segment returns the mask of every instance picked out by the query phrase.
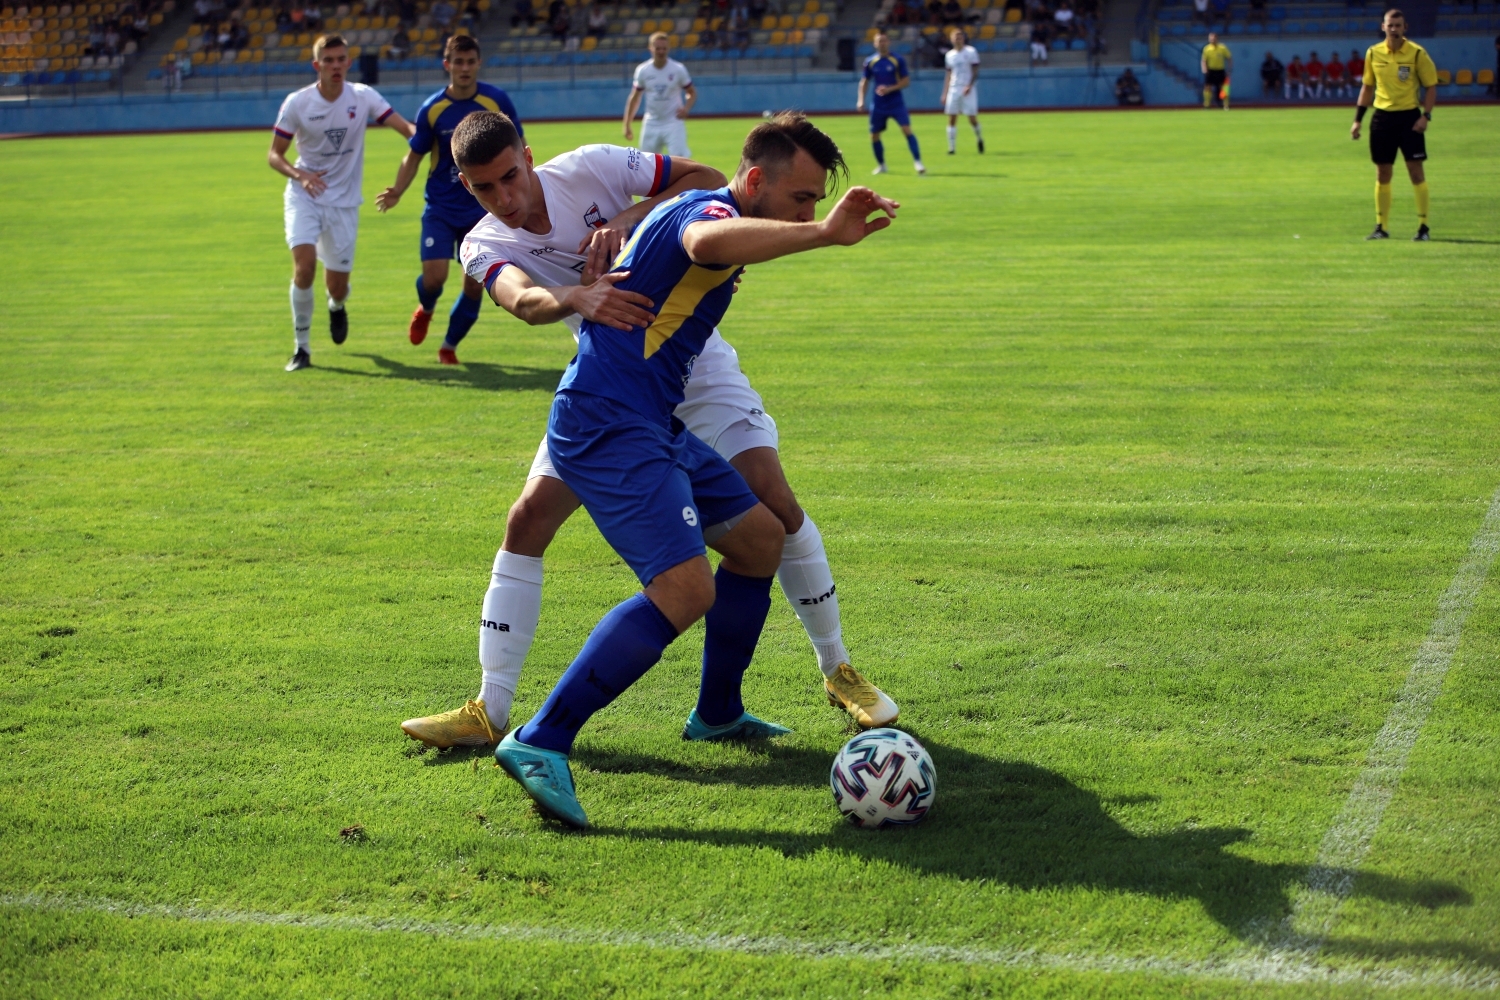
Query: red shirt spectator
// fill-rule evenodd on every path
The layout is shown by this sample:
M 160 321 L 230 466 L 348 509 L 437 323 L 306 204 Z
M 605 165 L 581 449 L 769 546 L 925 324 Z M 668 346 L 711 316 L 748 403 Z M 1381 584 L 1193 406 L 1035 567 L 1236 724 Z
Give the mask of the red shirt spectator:
M 1352 50 L 1350 57 L 1345 66 L 1346 71 L 1351 81 L 1356 80 L 1362 80 L 1364 71 L 1364 62 L 1363 58 L 1357 50 Z
M 1345 67 L 1336 54 L 1331 55 L 1330 60 L 1324 67 L 1325 78 L 1331 83 L 1335 85 L 1342 86 L 1344 79 Z
M 1286 67 L 1286 79 L 1291 83 L 1301 83 L 1304 77 L 1305 68 L 1300 60 L 1300 56 L 1294 55 L 1289 63 Z
M 1308 61 L 1304 65 L 1304 71 L 1306 75 L 1306 79 L 1309 84 L 1314 84 L 1318 82 L 1322 79 L 1324 68 L 1324 64 L 1317 58 L 1316 53 L 1311 53 Z

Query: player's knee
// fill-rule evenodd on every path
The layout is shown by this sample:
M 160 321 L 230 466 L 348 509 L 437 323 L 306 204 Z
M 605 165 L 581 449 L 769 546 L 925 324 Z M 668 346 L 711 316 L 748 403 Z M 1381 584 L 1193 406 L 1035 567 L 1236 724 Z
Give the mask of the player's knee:
M 732 572 L 751 577 L 764 577 L 773 575 L 780 564 L 786 533 L 782 521 L 763 502 L 752 508 L 729 532 L 713 546 L 724 555 L 727 566 Z
M 550 544 L 562 522 L 558 517 L 551 504 L 535 494 L 527 492 L 517 499 L 507 514 L 504 549 L 522 555 L 541 556 Z

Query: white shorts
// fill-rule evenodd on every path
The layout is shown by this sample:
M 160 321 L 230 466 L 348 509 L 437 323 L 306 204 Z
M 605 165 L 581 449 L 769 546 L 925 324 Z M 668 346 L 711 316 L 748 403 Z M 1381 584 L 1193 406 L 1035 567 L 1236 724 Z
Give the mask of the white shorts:
M 760 447 L 779 448 L 779 434 L 774 419 L 762 409 L 758 396 L 745 380 L 743 385 L 705 385 L 695 392 L 690 380 L 685 400 L 674 412 L 688 430 L 715 450 L 727 461 L 748 449 Z M 545 435 L 541 442 L 528 475 L 528 479 L 540 476 L 562 479 L 551 463 Z
M 960 88 L 954 88 L 949 91 L 945 103 L 944 113 L 948 115 L 956 115 L 977 116 L 978 108 L 977 85 L 969 90 L 965 96 Z
M 691 155 L 688 147 L 685 121 L 681 119 L 673 119 L 659 122 L 653 119 L 643 121 L 641 126 L 640 149 L 646 152 L 666 154 L 670 156 L 687 157 Z
M 343 207 L 325 206 L 287 190 L 284 197 L 284 216 L 286 240 L 289 249 L 302 245 L 315 245 L 318 259 L 328 271 L 351 272 L 357 235 L 359 210 L 358 206 Z

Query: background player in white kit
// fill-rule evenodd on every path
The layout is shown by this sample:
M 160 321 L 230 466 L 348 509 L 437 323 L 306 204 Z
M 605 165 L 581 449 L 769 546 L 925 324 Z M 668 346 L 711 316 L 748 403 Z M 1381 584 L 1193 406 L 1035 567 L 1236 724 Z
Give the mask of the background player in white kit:
M 453 137 L 454 154 L 470 191 L 491 213 L 470 232 L 460 253 L 467 274 L 485 284 L 496 304 L 532 325 L 566 321 L 577 333 L 581 317 L 624 330 L 650 323 L 658 304 L 614 287 L 627 273 L 606 274 L 628 233 L 655 205 L 684 190 L 722 186 L 723 174 L 700 164 L 608 145 L 584 146 L 533 169 L 530 150 L 502 129 L 469 141 L 496 116 L 470 115 Z M 898 706 L 851 668 L 842 640 L 837 597 L 821 536 L 799 506 L 779 464 L 777 427 L 739 367 L 736 353 L 715 330 L 694 365 L 683 403 L 674 412 L 689 430 L 731 462 L 788 531 L 778 578 L 814 645 L 830 702 L 845 708 L 863 727 L 886 725 L 897 719 Z M 494 743 L 504 734 L 520 671 L 539 621 L 543 552 L 580 501 L 554 471 L 543 439 L 522 495 L 509 512 L 504 543 L 496 557 L 480 623 L 481 690 L 479 697 L 457 710 L 402 723 L 409 736 L 437 747 Z M 636 194 L 649 200 L 631 204 Z
M 967 116 L 976 137 L 978 153 L 984 153 L 985 147 L 977 115 L 978 107 L 977 82 L 980 60 L 976 49 L 968 43 L 966 33 L 960 28 L 953 28 L 950 32 L 952 47 L 944 57 L 946 70 L 943 88 L 944 100 L 944 112 L 948 117 L 947 133 L 948 153 L 952 156 L 956 151 L 957 119 L 960 114 Z
M 313 65 L 319 81 L 287 96 L 280 109 L 267 161 L 272 169 L 290 178 L 284 196 L 285 235 L 295 266 L 290 290 L 296 347 L 286 371 L 310 367 L 310 329 L 314 299 L 312 289 L 317 260 L 323 262 L 330 314 L 330 335 L 335 344 L 344 343 L 349 328 L 345 307 L 357 233 L 366 125 L 372 119 L 409 138 L 414 130 L 372 87 L 345 82 L 350 60 L 345 41 L 339 35 L 323 35 L 313 45 Z M 286 160 L 286 150 L 295 138 L 299 155 L 295 166 Z
M 665 33 L 657 32 L 648 39 L 652 59 L 638 65 L 634 73 L 632 90 L 624 112 L 623 133 L 626 140 L 633 139 L 632 122 L 644 94 L 645 112 L 641 128 L 640 150 L 655 153 L 666 153 L 675 157 L 689 157 L 685 123 L 696 101 L 696 92 L 686 67 L 681 63 L 669 58 L 669 38 Z

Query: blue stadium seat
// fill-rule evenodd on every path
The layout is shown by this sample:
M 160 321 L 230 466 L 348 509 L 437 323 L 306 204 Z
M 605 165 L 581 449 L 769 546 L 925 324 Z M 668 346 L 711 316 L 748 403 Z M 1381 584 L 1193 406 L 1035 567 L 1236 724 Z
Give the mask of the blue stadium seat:
M 1283 26 L 1283 33 L 1290 35 L 1300 35 L 1302 31 L 1301 21 L 1286 21 Z

